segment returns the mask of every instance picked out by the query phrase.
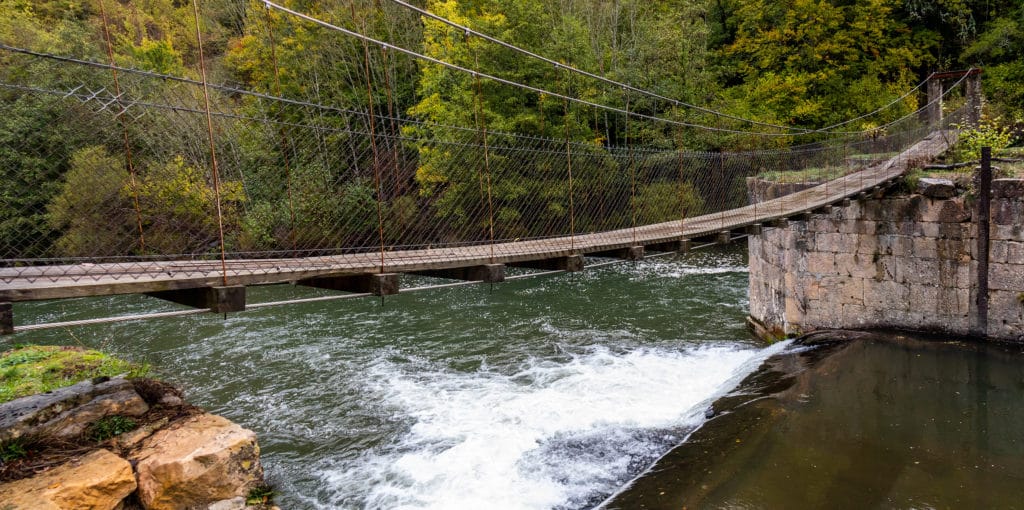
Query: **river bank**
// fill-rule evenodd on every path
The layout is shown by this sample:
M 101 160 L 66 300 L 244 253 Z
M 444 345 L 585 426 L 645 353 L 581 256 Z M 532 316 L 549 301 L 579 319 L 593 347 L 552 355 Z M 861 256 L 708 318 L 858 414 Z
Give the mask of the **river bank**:
M 0 508 L 7 510 L 135 509 L 144 510 L 173 510 L 191 508 L 226 510 L 269 510 L 270 489 L 265 486 L 255 434 L 222 417 L 207 413 L 185 401 L 179 389 L 161 381 L 145 377 L 150 369 L 82 347 L 28 345 L 0 353 Z
M 603 505 L 602 509 L 757 508 L 1019 508 L 1024 497 L 1024 439 L 1018 430 L 1023 417 L 1024 348 L 1017 345 L 972 342 L 946 337 L 913 336 L 901 333 L 820 332 L 797 341 L 785 352 L 772 357 L 728 396 L 714 403 L 715 416 Z

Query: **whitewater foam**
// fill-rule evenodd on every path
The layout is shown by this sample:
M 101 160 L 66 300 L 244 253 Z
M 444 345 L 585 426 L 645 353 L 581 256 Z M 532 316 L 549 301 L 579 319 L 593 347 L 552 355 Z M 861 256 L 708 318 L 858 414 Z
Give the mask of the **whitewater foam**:
M 594 504 L 637 474 L 702 421 L 705 407 L 784 345 L 759 350 L 721 345 L 670 350 L 641 348 L 619 353 L 603 347 L 592 347 L 583 352 L 546 359 L 531 359 L 516 373 L 500 373 L 483 368 L 474 372 L 457 372 L 413 364 L 399 364 L 381 361 L 368 367 L 367 383 L 385 408 L 406 424 L 389 445 L 365 452 L 358 459 L 322 465 L 316 473 L 330 493 L 330 507 L 461 509 L 531 509 L 576 508 Z

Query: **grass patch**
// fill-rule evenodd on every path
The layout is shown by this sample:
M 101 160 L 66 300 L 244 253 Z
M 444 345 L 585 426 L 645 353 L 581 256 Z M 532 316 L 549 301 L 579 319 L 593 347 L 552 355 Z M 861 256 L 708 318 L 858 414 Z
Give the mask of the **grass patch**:
M 879 161 L 884 161 L 892 158 L 898 155 L 900 152 L 883 152 L 881 153 L 871 153 L 849 154 L 845 157 L 850 161 L 862 162 Z
M 1009 147 L 1001 149 L 994 151 L 994 155 L 999 157 L 1012 158 L 1024 158 L 1024 147 Z
M 28 453 L 27 449 L 24 443 L 21 439 L 15 439 L 8 442 L 0 443 L 0 464 L 8 463 L 26 457 Z
M 826 168 L 816 167 L 813 167 L 800 170 L 784 171 L 768 171 L 760 173 L 757 177 L 761 179 L 781 183 L 821 182 L 837 178 L 846 174 L 849 169 L 842 167 L 832 167 Z
M 904 174 L 903 180 L 907 191 L 911 192 L 915 192 L 918 186 L 920 179 L 928 176 L 922 169 L 913 169 Z
M 999 166 L 1003 175 L 1007 178 L 1024 178 L 1024 163 L 1008 163 L 998 162 L 993 165 Z
M 0 354 L 0 404 L 21 397 L 44 392 L 71 385 L 84 380 L 104 376 L 111 376 L 126 374 L 130 377 L 143 377 L 149 372 L 149 365 L 139 365 L 111 357 L 98 351 L 72 347 L 48 346 L 23 346 L 7 352 Z

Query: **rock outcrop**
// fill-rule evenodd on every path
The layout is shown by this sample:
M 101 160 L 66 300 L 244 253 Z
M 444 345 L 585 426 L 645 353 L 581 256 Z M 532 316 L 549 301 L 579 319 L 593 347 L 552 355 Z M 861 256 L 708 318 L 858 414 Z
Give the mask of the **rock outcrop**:
M 0 442 L 16 439 L 31 431 L 32 435 L 65 439 L 79 435 L 90 425 L 105 417 L 116 415 L 137 417 L 146 413 L 150 408 L 135 391 L 131 382 L 123 378 L 101 378 L 96 381 L 83 381 L 74 385 L 44 393 L 21 398 L 4 404 L 0 408 Z
M 930 198 L 946 199 L 956 196 L 956 188 L 954 182 L 948 179 L 928 178 L 922 178 L 918 180 L 917 189 L 918 193 Z
M 130 508 L 173 510 L 219 508 L 269 508 L 265 506 L 246 506 L 246 498 L 251 490 L 264 485 L 255 433 L 219 416 L 204 413 L 184 402 L 179 391 L 165 383 L 146 379 L 103 378 L 0 404 L 0 446 L 16 445 L 30 455 L 10 466 L 0 462 L 0 479 L 15 480 L 0 484 L 0 510 L 121 509 L 130 500 Z
M 124 499 L 136 490 L 137 484 L 131 465 L 128 461 L 104 449 L 98 449 L 80 459 L 68 462 L 56 468 L 32 477 L 0 485 L 0 507 L 4 510 L 75 510 L 80 509 L 111 510 L 119 507 Z
M 158 510 L 175 510 L 195 507 L 246 495 L 248 491 L 262 482 L 262 470 L 259 460 L 259 450 L 255 434 L 222 417 L 206 414 L 184 420 L 154 434 L 143 441 L 137 455 L 131 457 L 136 464 L 139 485 L 138 496 L 144 508 Z

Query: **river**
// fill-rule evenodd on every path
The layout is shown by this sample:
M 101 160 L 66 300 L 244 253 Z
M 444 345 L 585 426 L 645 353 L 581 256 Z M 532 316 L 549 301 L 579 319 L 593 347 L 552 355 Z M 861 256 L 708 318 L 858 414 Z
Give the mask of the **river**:
M 380 300 L 365 298 L 264 308 L 226 317 L 206 315 L 18 334 L 12 341 L 89 346 L 153 366 L 155 375 L 184 387 L 190 401 L 258 432 L 268 479 L 281 494 L 276 498 L 283 508 L 571 509 L 591 507 L 619 489 L 699 425 L 710 402 L 732 388 L 779 347 L 768 347 L 750 338 L 745 326 L 747 276 L 743 249 L 733 248 L 503 283 L 421 291 Z M 172 305 L 138 295 L 19 305 L 18 318 L 28 323 L 178 309 Z M 250 289 L 249 302 L 278 300 L 320 292 L 285 286 Z M 436 280 L 407 277 L 402 286 L 429 284 Z

